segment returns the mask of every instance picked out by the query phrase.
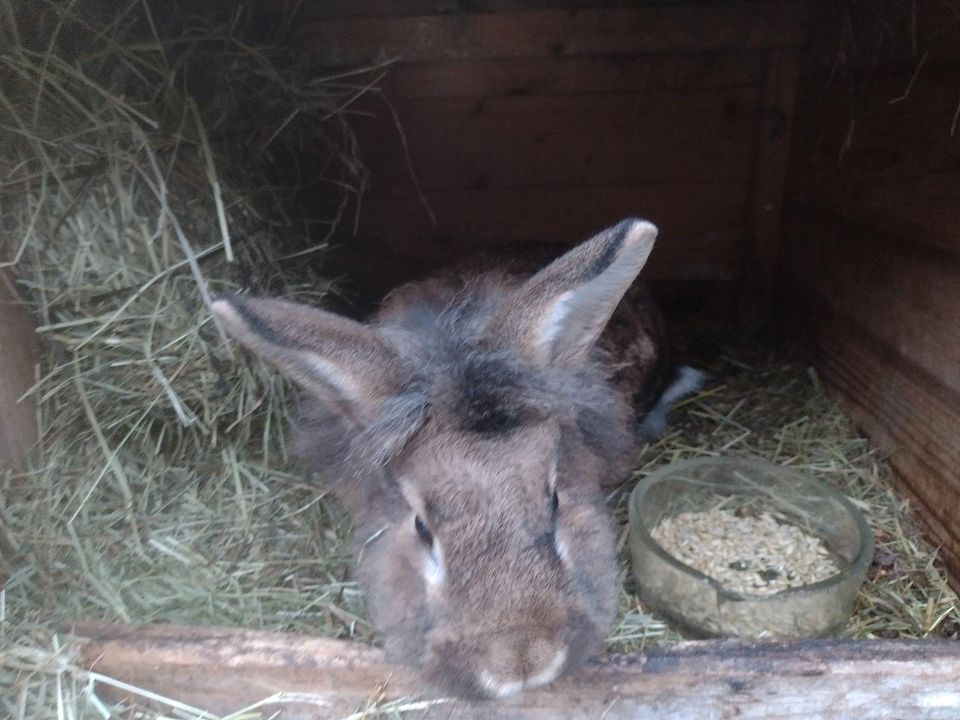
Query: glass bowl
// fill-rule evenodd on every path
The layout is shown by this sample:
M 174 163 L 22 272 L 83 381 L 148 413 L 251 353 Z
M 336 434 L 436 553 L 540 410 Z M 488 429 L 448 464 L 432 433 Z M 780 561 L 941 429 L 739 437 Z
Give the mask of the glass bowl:
M 697 459 L 671 464 L 653 473 L 636 486 L 629 499 L 629 521 L 632 568 L 643 602 L 691 637 L 788 638 L 828 636 L 842 629 L 849 619 L 873 555 L 873 535 L 863 515 L 845 497 L 828 486 L 797 471 L 757 459 L 730 457 Z M 804 546 L 813 547 L 831 563 L 817 581 L 772 592 L 732 589 L 731 580 L 721 581 L 690 566 L 654 539 L 652 532 L 663 538 L 664 527 L 690 524 L 692 515 L 677 520 L 681 513 L 702 513 L 719 511 L 724 518 L 761 518 L 778 533 L 803 533 Z M 741 533 L 735 528 L 722 538 L 701 542 L 699 532 L 682 532 L 688 560 L 703 567 L 730 550 L 722 544 L 758 543 L 756 531 Z M 749 556 L 728 564 L 731 570 L 746 570 L 753 562 Z M 761 580 L 778 571 L 751 569 Z M 801 583 L 790 569 L 791 582 Z M 780 529 L 789 524 L 796 529 Z M 657 527 L 669 517 L 667 525 Z

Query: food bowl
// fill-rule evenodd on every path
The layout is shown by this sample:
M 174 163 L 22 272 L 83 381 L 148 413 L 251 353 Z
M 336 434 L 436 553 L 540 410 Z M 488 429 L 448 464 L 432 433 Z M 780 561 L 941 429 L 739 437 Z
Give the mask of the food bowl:
M 791 638 L 829 636 L 847 624 L 873 555 L 873 535 L 863 515 L 840 493 L 801 472 L 757 459 L 731 457 L 698 459 L 667 465 L 640 482 L 630 496 L 629 509 L 632 568 L 643 602 L 691 637 Z

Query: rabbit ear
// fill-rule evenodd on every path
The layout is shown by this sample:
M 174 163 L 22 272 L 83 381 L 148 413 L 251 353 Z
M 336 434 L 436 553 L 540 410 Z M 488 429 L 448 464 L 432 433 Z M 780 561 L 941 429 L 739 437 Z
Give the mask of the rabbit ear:
M 343 317 L 314 308 L 281 300 L 224 295 L 212 302 L 213 313 L 229 333 L 249 349 L 274 364 L 309 392 L 355 424 L 370 418 L 385 399 L 398 391 L 404 377 L 401 361 L 388 344 L 374 329 Z
M 644 265 L 653 247 L 658 230 L 652 223 L 640 219 L 626 219 L 596 235 L 559 258 L 528 280 L 518 291 L 494 326 L 494 331 L 507 336 L 539 365 L 581 363 L 604 329 L 617 305 Z

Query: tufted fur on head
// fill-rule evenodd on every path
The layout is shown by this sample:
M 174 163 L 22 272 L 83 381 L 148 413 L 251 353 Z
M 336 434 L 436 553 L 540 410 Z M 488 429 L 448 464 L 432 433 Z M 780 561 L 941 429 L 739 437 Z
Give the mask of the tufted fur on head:
M 657 396 L 647 385 L 662 382 L 665 356 L 653 306 L 618 308 L 653 247 L 657 228 L 644 220 L 628 219 L 606 230 L 534 273 L 511 267 L 464 265 L 393 291 L 370 322 L 360 323 L 317 309 L 272 299 L 226 296 L 214 301 L 214 314 L 233 336 L 292 376 L 305 389 L 296 436 L 296 450 L 318 470 L 355 518 L 360 578 L 367 593 L 371 613 L 389 656 L 422 668 L 426 678 L 444 690 L 468 697 L 499 697 L 550 681 L 596 650 L 616 611 L 618 590 L 615 536 L 600 487 L 621 481 L 639 441 L 635 399 Z

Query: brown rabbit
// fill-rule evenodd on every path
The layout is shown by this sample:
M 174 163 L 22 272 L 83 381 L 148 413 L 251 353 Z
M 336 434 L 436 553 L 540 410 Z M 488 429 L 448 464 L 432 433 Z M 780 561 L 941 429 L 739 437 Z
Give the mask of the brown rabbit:
M 644 434 L 656 432 L 674 399 L 696 387 L 700 375 L 686 368 L 666 390 L 667 365 L 661 320 L 641 287 L 621 302 L 652 250 L 657 231 L 649 222 L 632 218 L 604 231 L 533 274 L 522 263 L 492 268 L 472 262 L 395 290 L 366 325 L 324 311 L 279 300 L 231 296 L 216 299 L 213 312 L 231 334 L 293 377 L 306 391 L 295 443 L 300 454 L 318 469 L 354 517 L 360 581 L 389 658 L 421 667 L 427 680 L 447 692 L 470 698 L 500 697 L 550 682 L 598 649 L 617 609 L 619 582 L 615 534 L 600 487 L 622 482 Z

